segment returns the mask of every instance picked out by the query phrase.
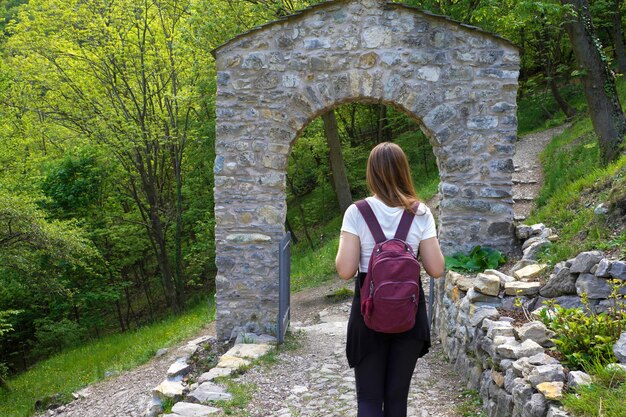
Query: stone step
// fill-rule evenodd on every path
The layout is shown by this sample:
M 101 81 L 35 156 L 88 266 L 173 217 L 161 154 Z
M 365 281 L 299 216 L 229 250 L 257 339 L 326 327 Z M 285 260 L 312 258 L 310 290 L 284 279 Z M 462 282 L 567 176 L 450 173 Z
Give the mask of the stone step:
M 515 177 L 512 181 L 514 185 L 533 185 L 538 183 L 538 180 L 532 179 L 523 178 L 525 179 L 515 179 Z

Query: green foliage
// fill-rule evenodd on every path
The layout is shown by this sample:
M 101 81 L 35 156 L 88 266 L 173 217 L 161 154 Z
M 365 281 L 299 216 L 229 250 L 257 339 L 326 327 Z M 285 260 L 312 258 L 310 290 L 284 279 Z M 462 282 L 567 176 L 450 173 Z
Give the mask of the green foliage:
M 482 410 L 482 401 L 480 396 L 478 392 L 474 390 L 464 390 L 460 397 L 464 401 L 455 407 L 455 409 L 458 414 L 463 417 L 487 417 Z
M 206 300 L 181 315 L 170 317 L 160 322 L 140 328 L 132 332 L 112 335 L 63 352 L 39 363 L 32 368 L 8 381 L 11 392 L 0 392 L 0 416 L 25 417 L 32 415 L 36 399 L 44 399 L 58 394 L 67 395 L 91 383 L 104 378 L 107 372 L 120 372 L 134 367 L 149 360 L 158 349 L 172 345 L 194 335 L 214 318 L 214 310 L 207 312 Z
M 451 256 L 445 256 L 445 263 L 446 269 L 453 270 L 459 272 L 467 272 L 472 273 L 481 272 L 487 269 L 496 269 L 507 261 L 507 257 L 499 251 L 488 247 L 475 246 L 470 252 L 469 254 L 457 253 Z
M 79 324 L 66 318 L 55 321 L 45 318 L 36 320 L 34 324 L 36 328 L 35 335 L 37 343 L 33 353 L 38 356 L 47 357 L 54 353 L 58 353 L 77 345 L 82 341 L 85 331 Z
M 574 369 L 583 369 L 595 363 L 605 365 L 616 361 L 613 351 L 613 347 L 626 327 L 626 308 L 619 290 L 626 288 L 626 284 L 618 280 L 613 280 L 613 290 L 608 299 L 612 300 L 612 305 L 608 313 L 596 314 L 594 308 L 589 305 L 587 295 L 583 294 L 582 299 L 585 309 L 573 308 L 569 309 L 561 307 L 553 302 L 548 302 L 547 307 L 541 311 L 540 318 L 548 328 L 555 332 L 556 336 L 553 340 L 557 349 L 565 358 L 565 364 Z
M 325 296 L 327 299 L 334 303 L 341 302 L 352 299 L 354 295 L 354 291 L 346 287 L 342 287 Z

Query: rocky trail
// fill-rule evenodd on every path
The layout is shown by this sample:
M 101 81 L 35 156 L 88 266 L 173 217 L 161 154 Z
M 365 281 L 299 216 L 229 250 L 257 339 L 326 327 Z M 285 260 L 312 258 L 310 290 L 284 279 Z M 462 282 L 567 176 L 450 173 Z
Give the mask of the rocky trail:
M 345 357 L 345 335 L 350 301 L 332 302 L 328 295 L 344 286 L 351 288 L 351 284 L 338 280 L 325 286 L 300 292 L 292 296 L 291 329 L 296 348 L 279 350 L 275 364 L 255 366 L 236 378 L 237 382 L 250 387 L 252 398 L 239 415 L 255 417 L 356 416 L 356 400 L 353 371 L 348 367 Z M 134 417 L 143 415 L 150 400 L 150 390 L 161 382 L 169 366 L 181 351 L 173 347 L 165 354 L 135 369 L 93 385 L 77 393 L 75 401 L 41 415 L 68 417 Z M 461 416 L 459 406 L 466 402 L 465 384 L 456 374 L 451 364 L 447 363 L 438 344 L 434 342 L 430 353 L 418 361 L 412 382 L 409 399 L 409 417 L 446 417 Z M 513 195 L 516 220 L 523 220 L 528 216 L 543 179 L 538 155 L 553 136 L 562 132 L 566 127 L 562 126 L 520 138 L 514 160 L 515 166 Z M 214 334 L 214 326 L 208 326 L 200 336 Z M 429 280 L 424 280 L 426 295 Z M 431 208 L 438 203 L 432 200 Z

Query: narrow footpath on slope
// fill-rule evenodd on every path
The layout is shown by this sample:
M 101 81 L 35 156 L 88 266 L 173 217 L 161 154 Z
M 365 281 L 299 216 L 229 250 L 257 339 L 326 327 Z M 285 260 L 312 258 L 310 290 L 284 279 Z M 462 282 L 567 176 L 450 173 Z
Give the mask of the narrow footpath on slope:
M 241 384 L 254 384 L 253 397 L 243 415 L 254 417 L 356 416 L 356 401 L 353 370 L 348 367 L 345 357 L 346 326 L 349 313 L 349 301 L 332 303 L 326 295 L 343 286 L 352 288 L 352 282 L 345 283 L 338 279 L 322 287 L 303 291 L 292 295 L 292 317 L 291 330 L 299 343 L 299 348 L 279 352 L 276 363 L 270 366 L 256 366 L 237 378 Z M 162 381 L 169 366 L 177 355 L 177 348 L 170 348 L 165 356 L 156 358 L 137 368 L 100 382 L 81 390 L 76 400 L 67 405 L 40 415 L 66 417 L 141 417 L 150 399 L 152 389 Z M 412 382 L 409 399 L 409 417 L 461 417 L 457 407 L 468 399 L 463 395 L 467 385 L 455 372 L 452 365 L 446 361 L 439 345 L 435 341 L 430 352 L 418 361 Z M 519 138 L 514 159 L 515 170 L 513 195 L 516 220 L 521 221 L 528 216 L 543 180 L 539 155 L 551 138 L 565 130 L 565 125 Z M 200 335 L 214 335 L 214 326 L 210 325 Z M 425 292 L 428 296 L 428 280 L 424 279 Z M 433 200 L 429 204 L 434 210 L 438 201 Z

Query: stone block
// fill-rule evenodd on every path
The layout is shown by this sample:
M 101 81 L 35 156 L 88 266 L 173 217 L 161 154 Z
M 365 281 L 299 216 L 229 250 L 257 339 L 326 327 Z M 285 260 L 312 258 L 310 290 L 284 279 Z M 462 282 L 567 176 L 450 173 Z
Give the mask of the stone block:
M 499 295 L 500 287 L 500 278 L 496 276 L 479 273 L 474 281 L 474 289 L 479 292 L 486 295 L 495 296 Z
M 613 261 L 610 268 L 609 272 L 611 276 L 611 277 L 624 281 L 626 281 L 626 262 L 622 261 Z
M 177 402 L 172 408 L 172 413 L 179 416 L 184 417 L 204 417 L 221 412 L 221 409 L 213 407 L 197 404 L 185 402 Z
M 563 366 L 559 364 L 552 364 L 548 365 L 544 365 L 536 366 L 530 373 L 527 378 L 531 385 L 536 388 L 540 384 L 544 382 L 561 382 L 565 381 L 565 376 Z
M 533 233 L 533 228 L 528 225 L 523 224 L 516 226 L 516 235 L 519 239 L 524 241 L 530 238 L 532 231 Z
M 240 344 L 237 344 L 224 354 L 226 356 L 230 356 L 249 359 L 257 359 L 262 356 L 268 353 L 273 347 L 267 344 L 249 344 L 244 343 Z
M 544 382 L 537 385 L 537 389 L 539 393 L 543 394 L 546 400 L 553 401 L 558 401 L 562 400 L 563 396 L 563 392 L 564 384 L 563 382 Z
M 182 381 L 178 381 L 174 380 L 166 379 L 157 386 L 152 391 L 153 396 L 163 399 L 167 398 L 172 399 L 178 399 L 183 395 L 184 391 L 184 387 Z
M 475 328 L 480 327 L 484 319 L 488 318 L 490 319 L 497 320 L 500 316 L 497 309 L 495 307 L 485 306 L 476 307 L 472 306 L 470 309 L 470 313 L 469 322 L 470 326 Z
M 225 368 L 236 369 L 250 365 L 250 361 L 242 358 L 231 356 L 223 355 L 220 359 L 219 363 L 218 363 L 217 367 L 221 368 Z
M 530 260 L 536 260 L 540 254 L 546 250 L 546 249 L 552 245 L 552 242 L 546 238 L 543 238 L 527 247 L 523 252 L 523 259 Z
M 185 375 L 190 372 L 191 368 L 192 368 L 190 364 L 188 364 L 186 358 L 179 358 L 168 368 L 167 372 L 167 376 L 172 378 L 181 375 Z
M 587 273 L 581 273 L 576 281 L 576 289 L 579 296 L 586 293 L 589 299 L 603 299 L 608 297 L 611 293 L 612 289 L 607 280 L 603 278 L 599 278 L 594 275 Z
M 524 406 L 524 410 L 523 417 L 543 417 L 547 412 L 548 404 L 543 394 L 537 393 L 532 395 L 530 399 Z
M 570 371 L 568 375 L 568 387 L 573 388 L 588 385 L 590 385 L 593 381 L 592 377 L 588 374 L 582 371 Z
M 483 294 L 477 291 L 472 288 L 470 288 L 467 293 L 466 299 L 472 303 L 480 303 L 484 305 L 490 305 L 495 307 L 500 306 L 502 301 L 500 298 Z
M 598 277 L 607 278 L 611 276 L 609 270 L 610 272 L 611 265 L 611 261 L 605 258 L 603 258 L 597 265 L 597 267 L 593 274 L 597 276 Z
M 517 271 L 513 274 L 516 279 L 523 281 L 529 281 L 539 276 L 547 270 L 548 265 L 544 264 L 533 264 L 525 267 Z
M 205 382 L 201 384 L 187 395 L 186 399 L 191 402 L 203 404 L 209 401 L 228 400 L 232 399 L 232 395 L 227 392 L 225 388 L 217 385 L 210 382 Z
M 542 322 L 536 321 L 532 321 L 521 326 L 520 328 L 516 329 L 518 337 L 522 341 L 529 340 L 533 340 L 538 344 L 545 347 L 551 346 L 554 344 L 550 341 L 556 335 L 552 331 L 548 329 Z
M 541 287 L 541 283 L 537 282 L 512 282 L 505 284 L 505 294 L 507 295 L 516 296 L 520 295 L 529 296 L 534 296 L 538 294 Z
M 624 331 L 620 336 L 619 340 L 616 342 L 613 348 L 613 351 L 616 357 L 620 363 L 622 363 L 626 364 L 626 331 Z
M 483 272 L 483 274 L 488 275 L 492 275 L 498 277 L 500 280 L 501 286 L 503 286 L 508 282 L 512 282 L 516 280 L 515 278 L 509 275 L 503 273 L 497 270 L 492 269 L 488 269 Z
M 575 283 L 579 275 L 570 273 L 570 269 L 566 267 L 562 267 L 555 273 L 551 275 L 548 281 L 540 291 L 540 293 L 543 297 L 550 298 L 566 295 L 576 294 L 576 288 Z
M 514 329 L 511 323 L 502 321 L 492 321 L 489 325 L 487 332 L 487 338 L 494 340 L 496 336 L 515 337 Z
M 588 252 L 583 252 L 576 256 L 570 268 L 570 273 L 589 273 L 592 267 L 597 264 L 602 260 L 604 256 L 601 251 L 590 251 Z
M 550 405 L 546 417 L 570 417 L 570 414 L 564 410 L 560 407 L 555 405 Z

